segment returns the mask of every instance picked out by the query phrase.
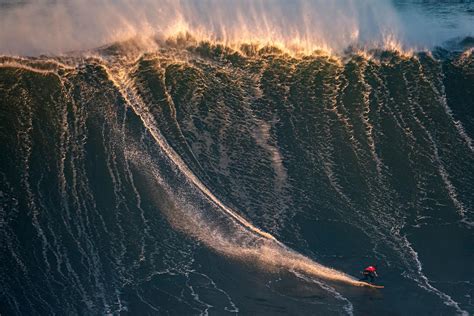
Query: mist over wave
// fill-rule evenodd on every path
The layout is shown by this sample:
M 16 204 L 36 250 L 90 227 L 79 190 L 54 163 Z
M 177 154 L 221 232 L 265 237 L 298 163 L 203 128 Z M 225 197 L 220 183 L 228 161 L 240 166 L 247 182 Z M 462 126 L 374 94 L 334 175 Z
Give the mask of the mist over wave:
M 370 0 L 310 1 L 258 0 L 224 1 L 209 0 L 201 1 L 188 0 L 100 1 L 56 1 L 40 0 L 17 3 L 3 0 L 0 4 L 0 53 L 25 55 L 58 54 L 72 51 L 92 49 L 104 45 L 133 38 L 165 38 L 181 33 L 189 32 L 199 40 L 212 40 L 226 43 L 257 42 L 276 44 L 309 52 L 318 49 L 340 52 L 350 46 L 391 47 L 396 46 L 403 49 L 424 49 L 439 45 L 449 39 L 471 35 L 474 28 L 474 18 L 465 12 L 452 12 L 450 21 L 445 21 L 437 15 L 430 15 L 418 7 L 407 5 L 401 6 L 387 0 L 380 1 Z M 155 42 L 147 42 L 153 47 Z

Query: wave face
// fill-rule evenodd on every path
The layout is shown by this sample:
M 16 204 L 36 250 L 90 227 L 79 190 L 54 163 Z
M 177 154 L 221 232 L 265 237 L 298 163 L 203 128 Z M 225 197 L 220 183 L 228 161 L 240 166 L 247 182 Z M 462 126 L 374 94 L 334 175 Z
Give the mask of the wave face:
M 474 156 L 474 59 L 471 49 L 459 54 L 441 50 L 410 55 L 385 50 L 351 54 L 338 57 L 319 53 L 295 58 L 273 47 L 241 46 L 239 51 L 207 42 L 197 45 L 164 47 L 155 52 L 129 57 L 118 44 L 95 52 L 93 57 L 30 58 L 0 57 L 0 166 L 1 314 L 205 314 L 209 313 L 278 314 L 472 314 L 473 274 L 472 260 L 474 216 L 473 212 Z M 379 267 L 383 292 L 361 287 L 356 278 L 362 266 L 376 262 Z

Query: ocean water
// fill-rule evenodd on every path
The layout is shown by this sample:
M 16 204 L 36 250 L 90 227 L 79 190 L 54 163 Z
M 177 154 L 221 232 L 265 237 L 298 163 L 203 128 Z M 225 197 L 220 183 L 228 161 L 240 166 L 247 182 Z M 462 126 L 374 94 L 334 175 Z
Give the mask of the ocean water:
M 16 46 L 5 44 L 0 63 L 0 315 L 223 315 L 230 314 L 253 315 L 469 315 L 474 313 L 474 61 L 472 36 L 456 37 L 428 49 L 408 51 L 392 46 L 359 49 L 349 46 L 342 52 L 317 51 L 297 54 L 278 45 L 261 45 L 250 42 L 230 45 L 184 36 L 176 40 L 156 41 L 151 49 L 131 40 L 89 50 L 54 54 L 7 53 Z M 452 26 L 452 16 L 471 13 L 471 4 L 398 3 L 399 10 L 430 12 Z M 369 288 L 358 281 L 361 268 L 377 263 L 382 289 Z

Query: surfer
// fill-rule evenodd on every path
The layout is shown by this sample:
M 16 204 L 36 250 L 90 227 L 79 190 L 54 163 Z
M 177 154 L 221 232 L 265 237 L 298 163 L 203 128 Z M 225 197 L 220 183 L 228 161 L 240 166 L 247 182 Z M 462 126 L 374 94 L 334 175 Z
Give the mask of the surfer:
M 370 281 L 372 284 L 376 278 L 378 277 L 376 270 L 377 270 L 377 266 L 375 265 L 371 265 L 367 267 L 362 271 L 363 277 L 360 281 Z

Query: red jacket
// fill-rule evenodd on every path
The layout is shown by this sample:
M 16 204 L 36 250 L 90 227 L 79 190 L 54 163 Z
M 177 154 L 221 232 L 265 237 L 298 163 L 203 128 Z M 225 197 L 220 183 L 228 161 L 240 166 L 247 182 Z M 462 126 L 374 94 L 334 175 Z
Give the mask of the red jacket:
M 376 269 L 374 266 L 370 266 L 366 268 L 365 267 L 364 271 L 373 273 L 374 271 L 375 273 Z

